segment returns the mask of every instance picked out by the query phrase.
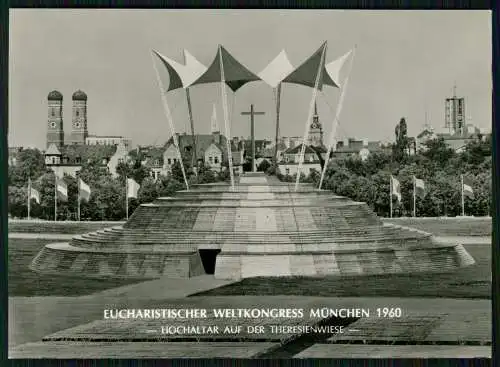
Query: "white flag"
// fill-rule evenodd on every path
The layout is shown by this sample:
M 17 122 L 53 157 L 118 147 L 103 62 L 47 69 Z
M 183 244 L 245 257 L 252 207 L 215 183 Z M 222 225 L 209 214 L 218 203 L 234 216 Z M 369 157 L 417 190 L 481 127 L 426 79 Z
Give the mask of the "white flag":
M 90 187 L 86 184 L 83 180 L 79 179 L 79 191 L 80 199 L 82 199 L 88 201 L 90 197 L 91 191 Z
M 416 193 L 423 195 L 425 191 L 425 185 L 423 180 L 415 177 L 414 176 L 415 184 Z
M 464 196 L 471 197 L 473 197 L 474 196 L 473 187 L 472 188 L 473 185 L 471 181 L 469 179 L 462 176 L 463 186 L 463 192 Z
M 127 178 L 127 198 L 137 198 L 138 190 L 139 192 L 140 185 L 132 179 Z
M 395 195 L 398 199 L 398 200 L 400 203 L 402 198 L 401 194 L 400 185 L 399 181 L 392 176 L 391 175 L 392 189 L 392 195 Z
M 35 199 L 35 200 L 39 205 L 40 203 L 40 193 L 35 189 L 31 188 L 30 191 L 30 198 L 28 199 Z
M 59 199 L 62 201 L 68 201 L 68 190 L 67 185 L 64 180 L 56 178 L 56 190 L 59 195 Z

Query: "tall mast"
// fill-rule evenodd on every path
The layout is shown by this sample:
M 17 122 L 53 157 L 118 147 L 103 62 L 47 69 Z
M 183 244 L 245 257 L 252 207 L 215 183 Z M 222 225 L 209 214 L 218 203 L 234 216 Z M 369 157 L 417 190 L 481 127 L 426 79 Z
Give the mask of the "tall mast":
M 277 87 L 276 94 L 276 121 L 275 142 L 275 150 L 274 155 L 276 167 L 277 169 L 278 161 L 278 145 L 279 127 L 280 107 L 281 87 L 282 83 L 279 83 Z
M 196 142 L 194 128 L 194 123 L 192 113 L 190 94 L 190 92 L 189 87 L 185 89 L 189 116 L 190 122 L 191 133 L 193 142 L 192 163 L 192 168 L 196 167 L 197 163 L 197 155 Z

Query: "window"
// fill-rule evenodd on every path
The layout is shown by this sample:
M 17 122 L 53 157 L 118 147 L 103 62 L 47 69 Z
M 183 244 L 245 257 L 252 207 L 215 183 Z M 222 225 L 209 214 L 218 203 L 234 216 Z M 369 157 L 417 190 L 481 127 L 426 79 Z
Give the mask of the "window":
M 213 157 L 211 156 L 209 156 L 209 163 L 213 163 Z
M 173 162 L 174 164 L 178 161 L 177 160 L 176 158 L 173 158 Z
M 217 164 L 219 163 L 219 160 L 217 156 L 215 157 L 214 158 L 214 163 Z
M 54 117 L 55 117 L 55 108 L 52 108 L 51 111 L 51 116 Z
M 79 110 L 76 110 L 76 117 L 79 117 Z
M 309 173 L 312 173 L 314 170 L 314 168 L 309 168 Z
M 290 170 L 291 169 L 287 168 L 286 168 L 285 172 L 286 170 L 286 175 L 289 175 L 290 174 Z
M 172 158 L 168 158 L 167 161 L 168 165 L 171 165 L 172 164 L 171 159 Z

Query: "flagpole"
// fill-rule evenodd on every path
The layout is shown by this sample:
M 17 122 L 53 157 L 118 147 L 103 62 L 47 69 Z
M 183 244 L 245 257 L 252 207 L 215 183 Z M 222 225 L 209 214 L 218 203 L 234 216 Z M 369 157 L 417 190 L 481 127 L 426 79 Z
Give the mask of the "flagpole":
M 465 216 L 464 203 L 464 188 L 463 179 L 463 175 L 461 175 L 461 198 L 462 212 L 462 216 Z
M 222 101 L 224 117 L 225 129 L 227 137 L 226 138 L 226 147 L 228 154 L 228 161 L 230 173 L 230 177 L 231 187 L 234 191 L 234 176 L 232 160 L 231 143 L 230 129 L 228 121 L 228 115 L 229 115 L 228 111 L 225 78 L 223 61 L 222 56 L 222 48 L 219 44 L 219 58 L 221 78 L 221 89 Z
M 28 201 L 27 205 L 28 211 L 28 220 L 30 220 L 30 209 L 31 193 L 31 180 L 29 176 L 28 183 Z
M 57 177 L 55 174 L 55 183 L 54 200 L 55 210 L 54 221 L 57 221 Z
M 159 72 L 156 65 L 153 54 L 151 54 L 153 65 L 155 71 L 158 84 L 160 89 L 162 102 L 164 108 L 164 112 L 169 123 L 173 141 L 177 149 L 177 153 L 179 161 L 180 161 L 181 169 L 187 190 L 189 190 L 189 187 L 185 171 L 181 153 L 179 145 L 175 133 L 175 129 L 172 118 L 171 113 L 167 100 Z
M 128 222 L 128 179 L 126 175 L 125 178 L 125 191 L 126 193 L 125 198 L 126 214 L 126 219 Z
M 280 107 L 281 89 L 282 85 L 280 81 L 277 87 L 276 92 L 276 122 L 275 143 L 275 153 L 274 151 L 275 163 L 276 167 L 275 168 L 277 171 L 278 165 L 278 143 L 279 127 Z
M 318 189 L 322 190 L 321 189 L 324 178 L 329 160 L 330 156 L 330 152 L 332 151 L 335 139 L 336 131 L 339 123 L 339 119 L 340 113 L 342 109 L 344 98 L 352 68 L 355 54 L 357 45 L 355 45 L 353 49 L 353 53 L 351 59 L 348 72 L 344 82 L 341 88 L 341 92 L 337 106 L 336 114 L 334 118 L 332 130 L 331 132 L 329 144 L 325 158 L 324 166 L 322 172 Z
M 191 133 L 193 141 L 192 165 L 193 172 L 194 171 L 196 166 L 197 166 L 197 154 L 196 143 L 194 126 L 194 122 L 192 112 L 190 93 L 190 90 L 189 87 L 185 88 L 187 104 L 190 123 Z
M 80 221 L 80 180 L 79 176 L 77 180 L 78 196 L 77 198 L 78 202 L 78 221 Z
M 393 212 L 392 198 L 393 192 L 392 194 L 393 184 L 393 179 L 391 174 L 390 179 L 390 199 L 389 197 L 390 205 L 390 218 L 392 218 Z
M 413 176 L 413 209 L 413 216 L 416 217 L 416 178 L 417 177 Z
M 304 156 L 306 149 L 307 140 L 309 135 L 309 126 L 313 113 L 314 104 L 316 100 L 320 79 L 322 78 L 322 72 L 324 67 L 324 63 L 326 51 L 326 44 L 325 44 L 322 51 L 321 57 L 313 91 L 311 98 L 308 115 L 305 125 L 305 129 L 302 144 L 296 176 L 295 191 L 297 191 L 299 185 Z

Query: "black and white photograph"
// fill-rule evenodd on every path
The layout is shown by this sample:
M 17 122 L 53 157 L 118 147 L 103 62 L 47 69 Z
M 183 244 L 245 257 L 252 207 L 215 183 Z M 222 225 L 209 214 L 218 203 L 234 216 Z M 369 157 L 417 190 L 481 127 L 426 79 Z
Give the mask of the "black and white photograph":
M 155 358 L 160 359 L 243 358 L 247 359 L 380 358 L 491 358 L 492 338 L 492 23 L 490 10 L 416 10 L 168 9 L 9 9 L 8 159 L 8 358 L 17 359 Z

